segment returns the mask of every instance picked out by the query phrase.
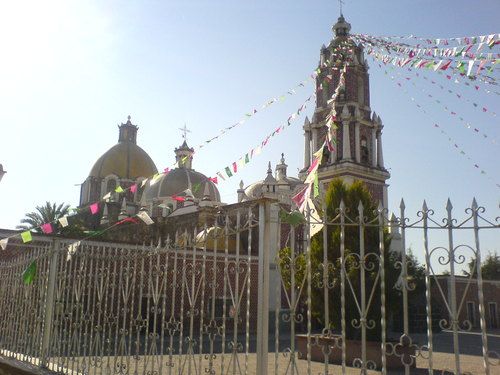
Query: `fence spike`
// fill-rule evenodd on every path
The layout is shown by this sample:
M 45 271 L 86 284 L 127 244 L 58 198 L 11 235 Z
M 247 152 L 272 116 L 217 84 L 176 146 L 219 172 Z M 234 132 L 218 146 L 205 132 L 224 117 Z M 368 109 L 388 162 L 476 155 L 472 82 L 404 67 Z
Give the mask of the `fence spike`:
M 341 199 L 339 206 L 340 210 L 344 211 L 345 209 L 345 204 L 343 199 Z
M 475 197 L 473 197 L 472 206 L 471 205 L 472 209 L 477 210 L 478 206 L 477 202 Z
M 447 199 L 446 210 L 451 213 L 451 211 L 453 207 L 453 206 L 451 202 L 450 198 Z
M 425 199 L 423 202 L 422 209 L 425 213 L 426 212 L 428 211 L 428 207 Z
M 399 208 L 404 211 L 405 207 L 405 203 L 403 198 L 402 197 Z
M 360 199 L 358 206 L 358 211 L 360 215 L 362 215 L 364 210 L 364 208 L 361 200 Z

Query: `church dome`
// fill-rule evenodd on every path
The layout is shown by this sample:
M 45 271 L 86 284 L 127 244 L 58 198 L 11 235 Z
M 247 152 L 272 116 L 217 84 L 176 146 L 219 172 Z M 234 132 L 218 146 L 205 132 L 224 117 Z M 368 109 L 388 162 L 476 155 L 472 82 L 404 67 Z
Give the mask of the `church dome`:
M 140 147 L 136 143 L 136 136 L 138 127 L 132 124 L 129 117 L 127 123 L 120 126 L 119 143 L 112 147 L 99 158 L 91 169 L 89 176 L 99 178 L 104 178 L 110 175 L 115 175 L 123 179 L 134 180 L 140 177 L 149 177 L 157 173 L 157 169 L 154 163 L 148 154 Z
M 175 195 L 181 195 L 186 189 L 190 189 L 193 194 L 194 198 L 203 199 L 205 195 L 206 189 L 208 189 L 208 197 L 210 201 L 220 202 L 220 194 L 215 184 L 211 181 L 203 174 L 192 169 L 182 167 L 180 168 L 176 168 L 158 178 L 151 186 L 149 181 L 143 193 L 143 198 L 147 201 L 151 201 L 155 199 L 160 200 L 168 199 Z
M 189 147 L 185 140 L 182 145 L 174 150 L 178 167 L 159 177 L 153 181 L 150 180 L 146 186 L 143 195 L 143 200 L 149 202 L 153 200 L 172 200 L 171 196 L 182 195 L 183 192 L 188 189 L 192 192 L 194 198 L 207 200 L 215 202 L 220 202 L 220 194 L 215 184 L 211 181 L 203 174 L 192 169 L 192 162 L 194 153 L 194 149 Z

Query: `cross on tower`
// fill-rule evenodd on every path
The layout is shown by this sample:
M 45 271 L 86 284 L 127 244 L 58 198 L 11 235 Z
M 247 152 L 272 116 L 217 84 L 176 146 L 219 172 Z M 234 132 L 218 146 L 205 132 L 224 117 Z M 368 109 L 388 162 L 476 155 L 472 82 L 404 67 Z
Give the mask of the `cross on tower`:
M 186 125 L 185 123 L 183 128 L 179 128 L 179 130 L 181 130 L 183 134 L 183 136 L 182 134 L 183 139 L 187 141 L 187 133 L 190 133 L 191 131 L 187 129 Z
M 342 5 L 345 4 L 343 0 L 339 0 L 340 15 L 342 16 Z

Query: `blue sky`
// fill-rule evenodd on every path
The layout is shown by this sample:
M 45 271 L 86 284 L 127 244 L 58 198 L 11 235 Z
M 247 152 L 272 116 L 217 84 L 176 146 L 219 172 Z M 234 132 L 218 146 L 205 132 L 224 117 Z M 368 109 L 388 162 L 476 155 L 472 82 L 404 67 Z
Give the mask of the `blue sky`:
M 25 214 L 47 200 L 78 204 L 79 184 L 86 178 L 95 160 L 118 140 L 117 123 L 124 122 L 129 114 L 139 127 L 138 144 L 148 152 L 160 170 L 173 163 L 173 148 L 182 142 L 180 128 L 186 123 L 191 132 L 187 140 L 194 147 L 242 118 L 246 112 L 285 92 L 308 77 L 317 66 L 320 47 L 332 38 L 331 28 L 338 16 L 338 1 L 287 1 L 48 1 L 41 3 L 36 1 L 3 2 L 0 6 L 0 31 L 3 57 L 0 62 L 2 145 L 0 149 L 0 161 L 8 172 L 0 184 L 0 227 L 13 228 Z M 498 217 L 500 175 L 498 165 L 500 143 L 492 144 L 465 127 L 422 93 L 421 88 L 441 97 L 443 103 L 493 138 L 500 138 L 499 119 L 480 112 L 471 105 L 440 91 L 421 79 L 414 81 L 417 87 L 406 86 L 428 114 L 420 112 L 408 95 L 395 85 L 370 58 L 371 106 L 381 117 L 385 127 L 383 138 L 385 164 L 391 171 L 389 194 L 390 210 L 397 209 L 401 196 L 405 198 L 408 214 L 414 217 L 424 198 L 442 216 L 447 197 L 451 198 L 457 210 L 462 213 L 474 195 L 487 209 L 486 217 Z M 454 37 L 498 33 L 500 3 L 496 0 L 479 1 L 347 1 L 343 11 L 354 32 L 375 35 L 416 35 L 426 37 Z M 266 135 L 288 118 L 313 91 L 310 83 L 294 96 L 259 113 L 242 126 L 196 153 L 193 167 L 210 177 L 261 142 Z M 264 177 L 268 160 L 275 164 L 284 151 L 290 174 L 294 176 L 303 163 L 302 117 L 277 137 L 235 177 L 219 186 L 224 202 L 234 202 L 240 179 L 248 184 Z M 429 72 L 425 74 L 466 97 L 500 113 L 498 96 L 476 91 Z M 433 127 L 436 122 L 464 149 L 473 162 L 460 155 L 446 137 Z M 493 250 L 495 245 L 493 233 L 485 233 L 484 250 Z M 474 166 L 475 162 L 488 173 L 485 177 Z M 416 236 L 408 245 L 416 246 L 421 237 Z M 305 112 L 311 115 L 312 106 Z

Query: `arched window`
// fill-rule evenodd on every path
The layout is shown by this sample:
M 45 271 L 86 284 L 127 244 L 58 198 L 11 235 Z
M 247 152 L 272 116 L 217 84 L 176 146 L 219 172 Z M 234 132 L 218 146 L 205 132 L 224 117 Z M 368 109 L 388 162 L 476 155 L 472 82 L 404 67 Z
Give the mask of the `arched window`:
M 361 162 L 364 163 L 368 164 L 369 162 L 369 153 L 367 141 L 366 137 L 363 136 L 361 139 L 360 144 L 360 150 L 361 158 Z
M 358 100 L 359 104 L 364 105 L 365 101 L 364 94 L 364 82 L 362 77 L 360 76 L 358 76 L 357 81 L 358 96 Z
M 115 179 L 110 179 L 107 181 L 106 188 L 106 193 L 109 192 L 114 192 L 116 188 L 117 184 Z

